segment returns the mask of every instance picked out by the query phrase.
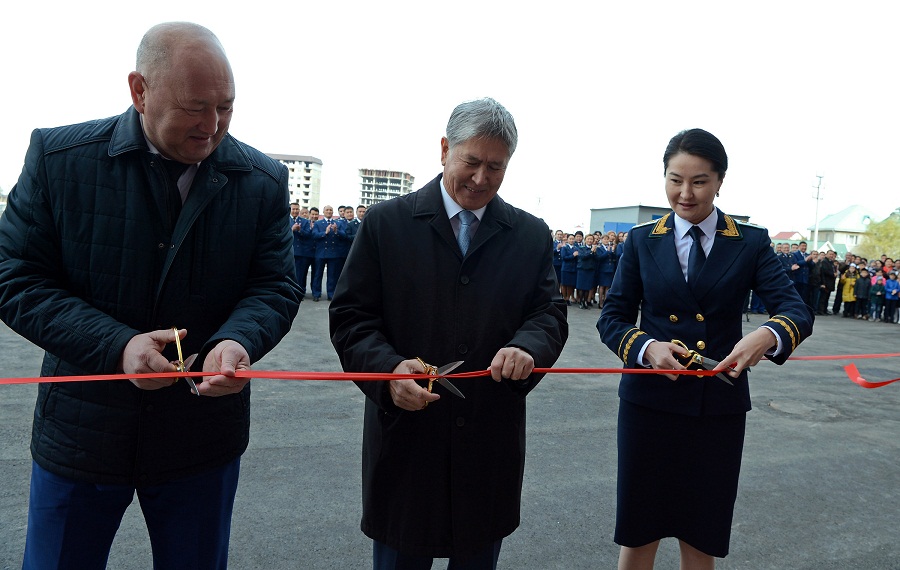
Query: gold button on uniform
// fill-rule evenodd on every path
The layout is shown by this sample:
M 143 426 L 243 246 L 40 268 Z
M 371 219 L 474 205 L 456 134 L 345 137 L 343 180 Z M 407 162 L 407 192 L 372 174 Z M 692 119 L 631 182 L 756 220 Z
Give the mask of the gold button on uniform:
M 678 318 L 675 314 L 669 316 L 669 320 L 673 323 L 677 323 L 678 322 Z
M 705 320 L 703 315 L 698 313 L 695 318 L 696 318 L 697 321 L 702 322 Z
M 705 342 L 701 340 L 702 341 L 698 341 L 696 344 L 698 350 L 704 350 L 706 346 Z

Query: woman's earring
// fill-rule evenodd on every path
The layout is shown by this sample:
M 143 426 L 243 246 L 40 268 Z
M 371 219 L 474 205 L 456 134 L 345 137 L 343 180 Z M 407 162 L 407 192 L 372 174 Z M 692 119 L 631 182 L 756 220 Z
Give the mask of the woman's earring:
M 716 192 L 716 197 L 719 197 L 719 191 Z

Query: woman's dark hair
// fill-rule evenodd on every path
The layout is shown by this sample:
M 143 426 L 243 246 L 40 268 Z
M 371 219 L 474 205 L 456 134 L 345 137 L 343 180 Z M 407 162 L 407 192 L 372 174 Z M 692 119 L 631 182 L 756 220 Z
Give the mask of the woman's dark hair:
M 717 137 L 702 129 L 697 128 L 681 131 L 670 140 L 664 154 L 664 177 L 670 158 L 680 153 L 684 153 L 701 157 L 711 161 L 714 170 L 718 173 L 720 180 L 724 178 L 728 165 L 728 158 L 724 147 Z

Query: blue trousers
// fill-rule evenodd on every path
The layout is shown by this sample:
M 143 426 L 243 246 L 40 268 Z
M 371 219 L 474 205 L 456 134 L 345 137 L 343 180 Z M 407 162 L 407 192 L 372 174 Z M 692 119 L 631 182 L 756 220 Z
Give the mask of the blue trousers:
M 314 298 L 321 298 L 323 276 L 327 267 L 327 275 L 326 290 L 328 299 L 331 299 L 334 295 L 337 282 L 344 265 L 346 258 L 316 258 L 316 267 L 311 286 Z
M 102 570 L 106 568 L 111 546 L 123 516 L 136 491 L 148 530 L 152 549 L 154 569 L 226 569 L 231 519 L 241 463 L 239 457 L 223 467 L 185 479 L 147 487 L 87 483 L 55 475 L 33 462 L 29 503 L 28 522 L 23 570 Z
M 294 258 L 296 278 L 302 295 L 306 295 L 306 284 L 309 276 L 315 277 L 316 266 L 314 257 L 296 256 Z
M 432 568 L 434 558 L 428 557 L 407 555 L 400 552 L 379 541 L 373 541 L 373 570 L 428 570 Z M 492 545 L 471 557 L 461 560 L 454 557 L 450 558 L 447 570 L 496 570 L 500 551 L 503 539 L 497 541 Z

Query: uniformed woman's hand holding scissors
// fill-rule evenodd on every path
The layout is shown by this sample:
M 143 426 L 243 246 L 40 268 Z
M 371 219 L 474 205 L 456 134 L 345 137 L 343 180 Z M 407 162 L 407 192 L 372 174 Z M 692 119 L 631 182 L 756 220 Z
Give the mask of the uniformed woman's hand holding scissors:
M 732 377 L 737 378 L 741 370 L 754 366 L 761 360 L 766 353 L 772 351 L 777 345 L 777 339 L 774 333 L 766 327 L 760 327 L 742 338 L 734 347 L 729 355 L 724 358 L 717 370 L 725 373 Z M 732 366 L 732 370 L 725 370 L 728 365 Z
M 730 354 L 723 359 L 713 370 L 727 375 L 733 378 L 737 378 L 742 370 L 756 365 L 766 353 L 772 350 L 778 344 L 773 332 L 763 326 L 744 337 L 735 345 Z M 685 356 L 685 347 L 671 342 L 651 341 L 644 353 L 644 358 L 654 369 L 667 370 L 685 370 L 686 368 L 679 359 Z M 673 374 L 663 374 L 671 380 L 677 380 L 678 376 Z

